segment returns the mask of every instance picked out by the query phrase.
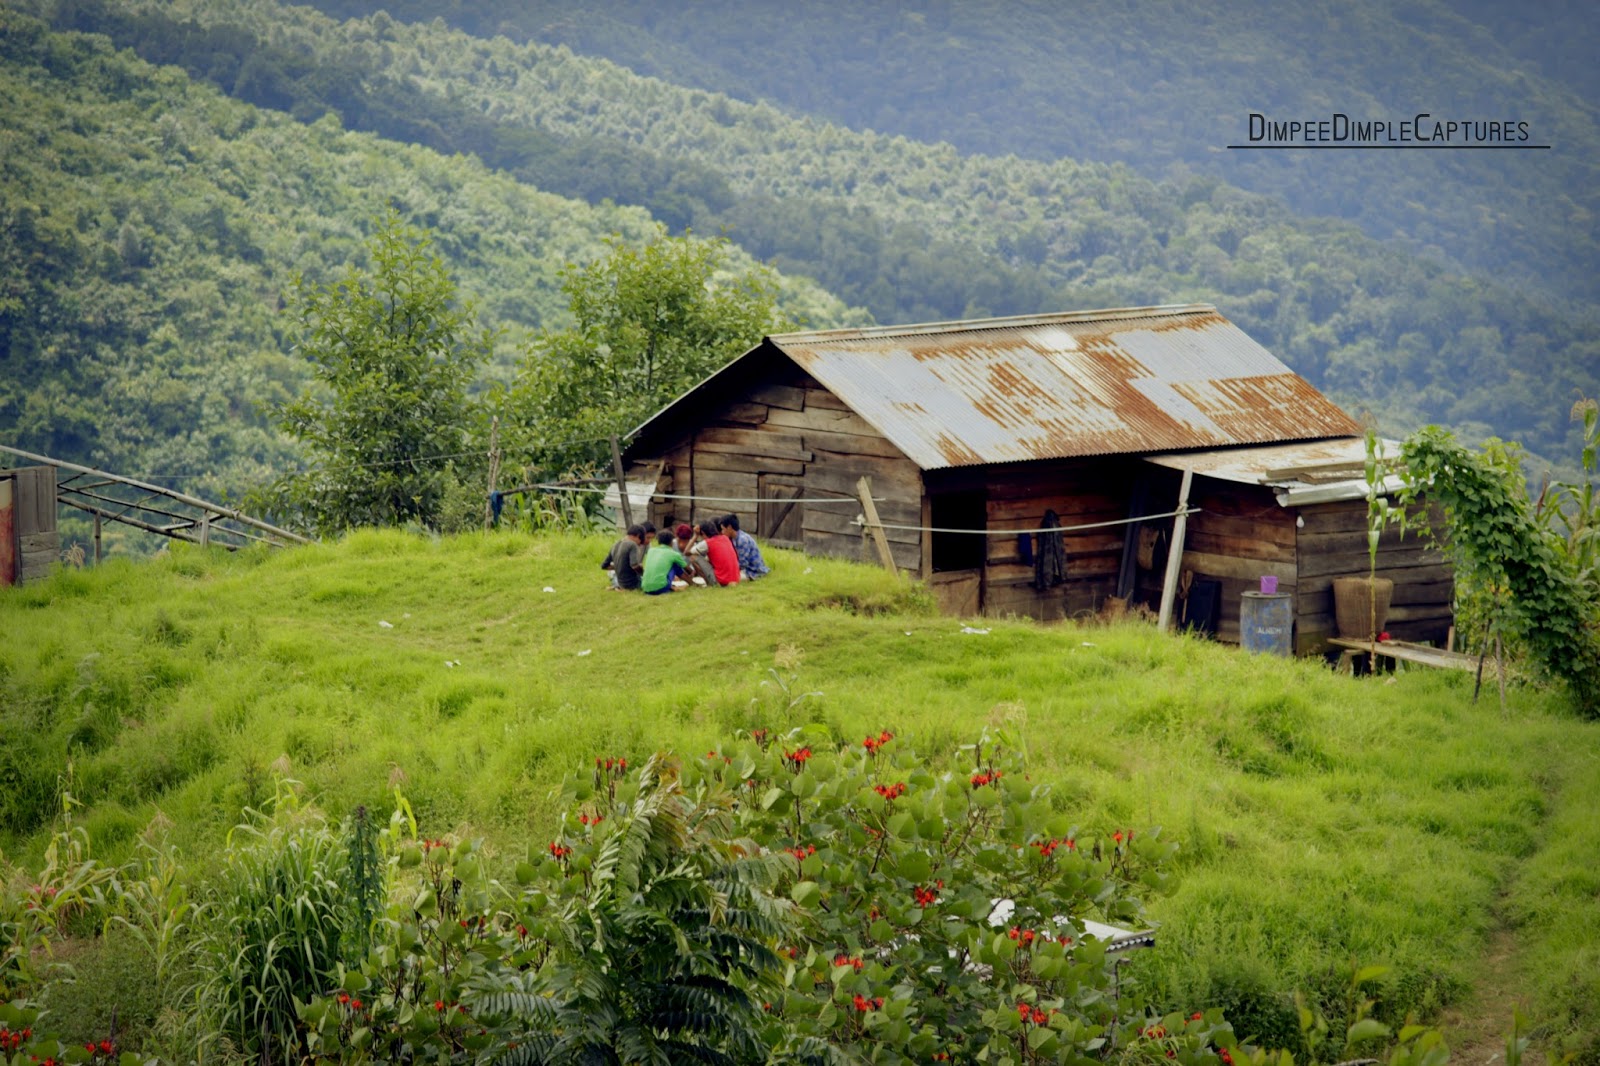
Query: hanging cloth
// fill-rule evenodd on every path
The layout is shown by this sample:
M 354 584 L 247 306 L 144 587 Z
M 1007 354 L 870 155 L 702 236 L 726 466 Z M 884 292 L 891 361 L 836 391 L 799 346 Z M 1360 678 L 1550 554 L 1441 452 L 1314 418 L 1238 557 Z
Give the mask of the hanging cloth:
M 1034 562 L 1034 574 L 1033 587 L 1040 592 L 1062 584 L 1066 581 L 1066 558 L 1062 533 L 1057 529 L 1061 524 L 1058 516 L 1054 510 L 1046 510 L 1038 536 L 1038 544 Z
M 1033 535 L 1026 532 L 1018 534 L 1017 543 L 1019 562 L 1025 566 L 1032 566 L 1034 562 Z

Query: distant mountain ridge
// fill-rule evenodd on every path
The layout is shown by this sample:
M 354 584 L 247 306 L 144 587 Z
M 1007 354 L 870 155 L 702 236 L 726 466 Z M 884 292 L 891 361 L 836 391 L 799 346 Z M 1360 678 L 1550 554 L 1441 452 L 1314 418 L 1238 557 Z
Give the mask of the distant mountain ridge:
M 438 18 L 475 34 L 562 45 L 674 83 L 774 104 L 792 113 L 994 156 L 1126 163 L 1147 177 L 1169 176 L 1181 168 L 1284 199 L 1298 213 L 1345 218 L 1373 236 L 1533 291 L 1594 301 L 1600 293 L 1600 99 L 1596 98 L 1600 24 L 1583 5 L 1549 0 L 1509 6 L 1486 0 L 1421 0 L 1403 5 L 1357 0 L 1329 6 L 1250 0 L 1182 7 L 1155 2 L 1020 0 L 868 4 L 821 0 L 801 6 L 746 0 L 703 0 L 665 5 L 644 0 L 538 0 L 512 5 L 477 0 L 311 0 L 339 18 L 384 11 L 408 22 Z M 1348 116 L 1399 122 L 1425 112 L 1442 119 L 1521 120 L 1554 152 L 1458 151 L 1271 152 L 1226 150 L 1245 140 L 1251 111 L 1286 120 Z
M 1370 412 L 1387 432 L 1402 433 L 1425 422 L 1442 422 L 1475 439 L 1495 433 L 1563 462 L 1576 454 L 1576 431 L 1566 415 L 1578 395 L 1600 393 L 1597 315 L 1443 267 L 1363 236 L 1353 224 L 1299 217 L 1282 202 L 1196 175 L 1153 183 L 1124 166 L 963 155 L 951 147 L 849 129 L 653 79 L 563 49 L 470 38 L 438 22 L 410 26 L 385 15 L 339 24 L 308 9 L 259 0 L 94 0 L 106 7 L 222 35 L 242 33 L 254 61 L 264 60 L 263 43 L 304 56 L 307 74 L 280 71 L 307 118 L 334 107 L 355 117 L 401 90 L 411 110 L 442 107 L 476 125 L 482 152 L 507 154 L 515 173 L 537 172 L 568 145 L 606 153 L 585 173 L 580 154 L 552 178 L 588 182 L 586 197 L 601 198 L 613 173 L 650 209 L 671 211 L 703 231 L 723 230 L 752 254 L 813 278 L 887 323 L 1197 300 L 1212 302 L 1291 366 L 1353 412 Z M 656 184 L 635 182 L 634 156 L 664 170 Z M 315 87 L 338 76 L 351 83 L 338 103 Z M 529 137 L 528 151 L 508 151 Z
M 641 208 L 589 204 L 553 196 L 487 170 L 476 161 L 346 131 L 333 118 L 307 125 L 224 97 L 172 67 L 156 68 L 96 37 L 57 33 L 10 7 L 0 7 L 0 349 L 0 442 L 223 499 L 297 465 L 297 455 L 263 408 L 302 388 L 308 372 L 289 349 L 280 301 L 297 273 L 321 280 L 364 258 L 363 240 L 376 213 L 393 203 L 407 220 L 434 230 L 437 251 L 486 326 L 505 329 L 491 375 L 507 377 L 526 331 L 567 321 L 558 273 L 566 263 L 599 257 L 609 233 L 644 241 L 658 228 Z M 865 321 L 806 280 L 785 279 L 782 301 L 794 316 L 820 326 Z M 750 264 L 736 251 L 733 268 Z

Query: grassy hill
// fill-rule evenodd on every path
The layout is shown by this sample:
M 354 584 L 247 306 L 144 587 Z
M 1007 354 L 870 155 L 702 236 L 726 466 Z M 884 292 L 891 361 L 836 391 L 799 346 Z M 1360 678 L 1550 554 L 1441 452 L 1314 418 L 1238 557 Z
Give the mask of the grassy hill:
M 230 827 L 286 773 L 335 817 L 364 803 L 386 812 L 396 784 L 414 804 L 424 835 L 483 835 L 498 856 L 548 837 L 556 809 L 551 789 L 599 755 L 700 754 L 740 728 L 820 724 L 843 744 L 884 727 L 950 759 L 988 723 L 1007 722 L 1023 737 L 1033 774 L 1053 782 L 1074 820 L 1088 830 L 1159 825 L 1181 844 L 1175 893 L 1153 903 L 1161 944 L 1127 969 L 1177 1008 L 1215 1002 L 1232 1010 L 1239 1031 L 1269 1037 L 1292 1024 L 1291 991 L 1336 998 L 1350 962 L 1390 964 L 1379 1013 L 1397 1022 L 1410 1010 L 1454 1021 L 1457 1049 L 1504 1034 L 1513 998 L 1528 1005 L 1551 1039 L 1600 1032 L 1600 922 L 1592 857 L 1600 843 L 1596 731 L 1537 689 L 1514 688 L 1504 715 L 1493 698 L 1472 704 L 1469 677 L 1421 670 L 1374 682 L 1335 676 L 1316 663 L 1263 659 L 1136 625 L 1047 627 L 1025 621 L 962 622 L 932 614 L 925 594 L 872 568 L 776 552 L 774 577 L 753 586 L 652 599 L 609 592 L 597 567 L 605 538 L 506 534 L 439 539 L 370 531 L 330 544 L 271 554 L 206 553 L 179 545 L 154 563 L 115 562 L 0 595 L 0 846 L 16 867 L 0 879 L 15 889 L 39 860 L 60 786 L 75 794 L 99 855 L 117 860 L 162 825 L 194 871 L 204 870 Z

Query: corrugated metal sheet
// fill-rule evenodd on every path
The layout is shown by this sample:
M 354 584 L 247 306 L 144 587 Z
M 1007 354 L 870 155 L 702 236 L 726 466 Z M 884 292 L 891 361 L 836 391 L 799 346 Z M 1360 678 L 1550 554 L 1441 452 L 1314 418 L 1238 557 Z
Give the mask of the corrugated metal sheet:
M 1344 437 L 1338 439 L 1145 456 L 1146 461 L 1175 470 L 1192 469 L 1194 473 L 1237 483 L 1273 486 L 1279 505 L 1288 506 L 1365 498 L 1368 488 L 1365 478 L 1366 445 L 1364 437 Z M 1380 483 L 1380 495 L 1387 495 L 1401 488 L 1401 478 L 1391 474 Z M 1383 454 L 1391 458 L 1400 454 L 1400 441 L 1383 440 Z
M 1358 435 L 1359 425 L 1209 305 L 1186 305 L 915 326 L 786 334 L 768 339 L 864 418 L 923 469 L 1115 453 L 1137 453 Z

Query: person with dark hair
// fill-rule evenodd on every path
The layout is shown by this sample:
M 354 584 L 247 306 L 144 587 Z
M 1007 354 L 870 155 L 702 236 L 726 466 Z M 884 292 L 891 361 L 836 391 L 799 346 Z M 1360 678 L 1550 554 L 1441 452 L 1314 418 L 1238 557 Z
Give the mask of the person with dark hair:
M 770 572 L 753 537 L 740 529 L 738 516 L 730 513 L 719 519 L 722 534 L 730 541 L 735 551 L 744 580 L 752 580 L 762 577 Z
M 602 568 L 612 570 L 612 588 L 627 591 L 639 589 L 643 570 L 645 531 L 642 525 L 635 524 L 629 527 L 624 537 L 618 540 L 602 564 Z
M 657 535 L 657 543 L 649 548 L 645 556 L 641 586 L 646 595 L 657 595 L 671 592 L 688 568 L 687 559 L 672 545 L 674 537 L 672 531 L 662 530 Z
M 696 547 L 703 547 L 705 559 L 711 572 L 711 579 L 721 586 L 737 584 L 740 579 L 740 568 L 736 552 L 728 538 L 723 535 L 714 520 L 706 520 L 700 527 L 700 538 L 696 542 Z

